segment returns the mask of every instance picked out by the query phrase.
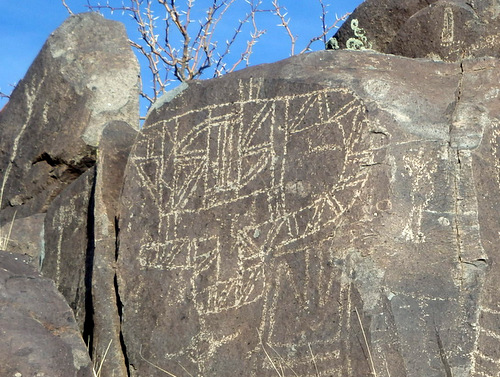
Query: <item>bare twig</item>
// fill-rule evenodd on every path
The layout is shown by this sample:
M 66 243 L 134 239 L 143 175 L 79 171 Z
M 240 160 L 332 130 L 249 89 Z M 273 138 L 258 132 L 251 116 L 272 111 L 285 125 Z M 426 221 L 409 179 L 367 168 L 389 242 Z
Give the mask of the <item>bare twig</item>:
M 317 365 L 315 358 L 315 356 L 312 350 L 311 345 L 312 344 L 308 343 L 309 350 L 311 355 L 313 364 L 315 369 L 316 377 L 320 377 Z
M 256 15 L 259 12 L 267 12 L 267 10 L 260 10 L 259 7 L 263 2 L 259 0 L 256 2 L 253 0 L 250 3 L 250 12 L 246 14 L 245 18 L 241 20 L 232 38 L 226 42 L 226 50 L 220 55 L 216 65 L 214 76 L 219 76 L 225 73 L 233 72 L 241 63 L 245 62 L 247 67 L 249 64 L 249 59 L 253 51 L 253 47 L 257 42 L 266 32 L 266 30 L 261 29 L 257 26 Z M 234 43 L 243 26 L 246 22 L 251 22 L 252 28 L 251 39 L 247 41 L 245 50 L 241 54 L 234 64 L 228 69 L 226 69 L 224 61 L 230 52 L 230 48 Z
M 239 0 L 206 0 L 205 2 L 167 0 L 128 0 L 126 6 L 123 0 L 107 0 L 99 2 L 95 0 L 86 0 L 86 7 L 92 11 L 115 13 L 119 11 L 130 16 L 136 22 L 138 38 L 131 38 L 130 43 L 145 60 L 146 66 L 151 74 L 151 88 L 142 91 L 141 95 L 152 103 L 166 90 L 169 84 L 175 81 L 186 82 L 210 73 L 214 77 L 234 71 L 241 65 L 249 65 L 255 45 L 267 31 L 261 28 L 257 19 L 261 13 L 273 13 L 279 20 L 279 26 L 284 28 L 291 43 L 291 55 L 295 54 L 298 37 L 292 31 L 286 9 L 280 5 L 279 0 L 270 0 L 270 9 L 262 9 L 266 0 L 244 0 L 248 7 L 243 18 L 236 21 L 234 31 L 224 43 L 219 43 L 217 30 L 221 23 L 229 23 L 228 13 Z M 310 51 L 312 43 L 322 39 L 325 43 L 327 34 L 348 15 L 336 19 L 332 24 L 328 24 L 326 6 L 322 0 L 318 0 L 322 8 L 321 23 L 321 33 L 312 39 L 300 53 Z M 243 38 L 247 38 L 246 43 L 237 44 Z M 233 51 L 238 46 L 241 51 Z M 248 36 L 242 36 L 248 31 Z M 235 60 L 229 55 L 236 56 Z M 66 7 L 65 0 L 61 0 Z
M 249 9 L 244 19 L 239 21 L 232 38 L 227 41 L 225 47 L 220 48 L 214 37 L 216 29 L 236 0 L 212 0 L 209 5 L 204 11 L 206 16 L 201 20 L 194 20 L 195 8 L 195 2 L 191 0 L 180 3 L 173 0 L 130 0 L 130 5 L 114 6 L 110 4 L 109 0 L 104 4 L 93 5 L 90 0 L 86 0 L 89 10 L 99 11 L 106 10 L 112 13 L 119 10 L 130 15 L 136 22 L 140 40 L 130 40 L 131 45 L 145 58 L 152 75 L 152 95 L 147 95 L 144 90 L 142 96 L 153 103 L 165 90 L 169 83 L 173 81 L 185 82 L 200 77 L 208 68 L 213 67 L 213 77 L 233 71 L 243 61 L 247 62 L 253 46 L 256 42 L 265 32 L 257 28 L 255 20 L 255 14 L 262 11 L 259 7 L 263 1 L 259 0 L 247 1 Z M 245 50 L 237 61 L 229 68 L 225 67 L 225 62 L 243 27 L 251 19 L 254 31 L 247 42 Z
M 284 376 L 284 373 L 280 373 L 276 365 L 270 356 L 265 347 L 263 343 L 261 335 L 259 331 L 257 330 L 258 335 L 261 346 L 267 358 L 271 364 L 278 375 L 279 377 Z
M 278 353 L 276 349 L 269 345 L 268 346 L 277 356 L 281 361 L 279 365 L 280 369 L 279 371 L 278 368 L 276 364 L 270 356 L 266 349 L 262 339 L 262 337 L 258 329 L 257 330 L 257 331 L 259 338 L 260 343 L 263 350 L 267 358 L 270 362 L 274 369 L 278 375 L 278 376 L 283 377 L 285 376 L 285 369 L 283 365 L 284 365 L 292 372 L 294 376 L 298 377 L 297 373 L 296 373 L 288 362 Z
M 328 27 L 324 28 L 322 33 L 319 35 L 311 39 L 310 40 L 304 49 L 300 52 L 301 54 L 311 50 L 311 46 L 312 44 L 317 41 L 321 40 L 325 41 L 326 39 L 327 34 L 332 30 L 336 28 L 338 28 L 338 23 L 347 19 L 350 14 L 351 13 L 347 13 L 340 17 L 340 19 L 337 15 L 333 24 Z
M 141 346 L 139 351 L 139 355 L 141 358 L 143 360 L 148 364 L 160 371 L 171 377 L 177 377 L 177 376 L 169 372 L 146 359 L 144 357 L 142 354 L 142 346 Z
M 310 39 L 304 48 L 298 53 L 301 54 L 311 50 L 311 46 L 315 41 L 323 40 L 323 45 L 325 45 L 327 35 L 334 29 L 338 28 L 338 24 L 343 21 L 346 20 L 350 13 L 346 13 L 340 18 L 336 15 L 333 23 L 328 26 L 327 19 L 327 5 L 321 0 L 319 1 L 322 11 L 320 18 L 321 20 L 321 27 L 322 33 Z M 278 0 L 273 0 L 272 4 L 273 6 L 273 12 L 278 18 L 280 22 L 278 26 L 284 28 L 290 40 L 291 50 L 290 54 L 291 56 L 295 55 L 295 49 L 298 38 L 297 36 L 293 34 L 290 24 L 291 19 L 287 17 L 286 8 L 279 4 Z
M 63 5 L 66 9 L 70 15 L 73 15 L 74 14 L 68 5 L 67 5 L 65 0 L 61 0 Z
M 94 370 L 94 373 L 95 377 L 100 377 L 101 375 L 102 368 L 106 358 L 108 352 L 112 343 L 113 339 L 111 339 L 106 349 L 101 361 L 98 369 L 96 373 Z
M 11 235 L 17 212 L 17 209 L 14 213 L 13 217 L 11 220 L 7 234 L 4 235 L 1 228 L 0 229 L 0 249 L 6 251 L 8 247 L 8 245 L 10 241 Z
M 289 25 L 290 23 L 290 18 L 286 19 L 286 17 L 288 14 L 285 7 L 279 5 L 278 0 L 272 0 L 273 9 L 273 13 L 279 18 L 280 22 L 281 23 L 277 25 L 284 28 L 290 40 L 291 46 L 291 56 L 295 55 L 295 45 L 298 37 L 293 34 Z

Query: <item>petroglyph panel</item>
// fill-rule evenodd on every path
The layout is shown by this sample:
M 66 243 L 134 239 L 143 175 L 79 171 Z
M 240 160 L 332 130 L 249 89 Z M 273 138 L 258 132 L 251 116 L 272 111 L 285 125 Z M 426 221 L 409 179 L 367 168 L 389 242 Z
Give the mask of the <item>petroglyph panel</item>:
M 342 376 L 350 369 L 351 324 L 360 324 L 352 316 L 353 300 L 359 302 L 358 294 L 348 281 L 353 269 L 346 260 L 346 250 L 336 249 L 334 239 L 342 217 L 359 218 L 362 194 L 374 156 L 367 138 L 368 123 L 363 103 L 349 91 L 280 81 L 244 80 L 225 97 L 234 99 L 229 103 L 220 98 L 186 111 L 178 104 L 188 100 L 182 95 L 151 117 L 130 158 L 123 204 L 130 214 L 122 223 L 120 266 L 126 271 L 122 277 L 126 299 L 134 302 L 125 314 L 131 325 L 124 337 L 138 336 L 144 344 L 144 356 L 178 371 L 179 363 L 193 374 L 226 375 L 272 375 L 273 367 L 264 352 L 278 353 L 300 376 L 316 375 L 311 360 L 311 349 L 323 375 Z M 132 334 L 132 326 L 138 326 L 135 310 L 141 311 L 138 299 L 146 296 L 154 300 L 155 321 L 147 332 Z M 138 355 L 134 362 L 149 370 L 150 366 Z M 151 292 L 152 281 L 158 281 L 157 292 Z M 237 351 L 234 360 L 227 359 Z

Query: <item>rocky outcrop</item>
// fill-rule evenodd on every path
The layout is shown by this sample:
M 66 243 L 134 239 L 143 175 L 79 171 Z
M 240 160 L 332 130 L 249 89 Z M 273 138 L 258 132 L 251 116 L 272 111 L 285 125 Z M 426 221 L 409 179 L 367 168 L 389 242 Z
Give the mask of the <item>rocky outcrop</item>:
M 63 294 L 71 308 L 74 310 L 76 318 L 83 333 L 86 316 L 86 293 L 90 277 L 86 277 L 91 267 L 87 256 L 89 245 L 88 228 L 89 208 L 92 197 L 92 188 L 94 183 L 95 169 L 91 168 L 68 186 L 63 191 L 51 204 L 45 217 L 44 230 L 44 255 L 40 257 L 41 270 L 44 275 L 54 280 L 59 291 Z
M 119 310 L 116 298 L 114 279 L 114 263 L 116 251 L 116 210 L 126 159 L 139 125 L 138 103 L 139 99 L 139 66 L 132 52 L 122 24 L 106 20 L 95 12 L 71 17 L 51 35 L 25 77 L 14 91 L 9 102 L 0 114 L 0 245 L 9 250 L 26 255 L 32 265 L 40 269 L 46 278 L 51 278 L 74 312 L 81 333 L 97 366 L 102 364 L 100 371 L 102 376 L 127 376 L 126 365 L 119 336 Z M 71 376 L 70 372 L 54 372 L 49 375 Z M 1 349 L 0 359 L 8 358 L 6 349 Z M 41 353 L 31 356 L 34 361 L 45 351 L 41 346 Z M 9 337 L 13 328 L 8 327 L 5 334 Z M 42 346 L 43 338 L 36 339 Z
M 54 198 L 68 185 L 95 164 L 96 152 L 102 129 L 109 120 L 123 120 L 138 128 L 138 64 L 131 50 L 122 24 L 106 20 L 95 12 L 71 17 L 51 35 L 27 73 L 12 94 L 10 100 L 0 113 L 0 210 L 0 224 L 9 223 L 14 217 L 18 219 L 46 212 Z
M 378 51 L 387 53 L 390 49 L 390 44 L 397 35 L 399 31 L 411 16 L 423 9 L 424 9 L 439 0 L 366 0 L 357 7 L 343 25 L 339 29 L 335 35 L 340 48 L 347 48 L 348 42 L 351 38 L 358 39 L 351 25 L 353 20 L 357 20 L 358 24 L 364 31 L 372 49 Z
M 494 44 L 488 45 L 486 35 L 495 40 L 498 5 L 488 2 L 367 0 L 346 24 L 355 37 L 338 35 L 340 42 L 366 51 L 326 51 L 297 56 L 277 63 L 245 69 L 218 79 L 186 83 L 154 105 L 142 130 L 136 131 L 137 115 L 126 110 L 133 101 L 120 102 L 104 83 L 119 81 L 130 99 L 136 89 L 134 79 L 121 77 L 117 57 L 102 58 L 115 43 L 98 40 L 95 51 L 79 36 L 87 27 L 101 36 L 114 26 L 96 15 L 71 17 L 51 38 L 35 64 L 0 115 L 0 124 L 18 124 L 4 127 L 0 147 L 4 157 L 0 235 L 10 234 L 7 245 L 44 272 L 44 279 L 26 265 L 0 253 L 0 294 L 7 304 L 0 306 L 1 339 L 13 339 L 0 345 L 0 374 L 44 374 L 85 376 L 91 370 L 80 332 L 102 377 L 183 376 L 380 376 L 427 377 L 458 376 L 485 377 L 499 374 L 500 322 L 498 251 L 500 192 L 500 93 L 495 86 L 500 79 L 500 66 Z M 72 314 L 66 328 L 50 316 L 44 300 L 60 315 Z M 43 96 L 38 92 L 56 76 L 65 84 Z M 46 359 L 62 357 L 58 371 L 44 370 Z M 114 78 L 96 78 L 103 58 Z M 55 285 L 63 294 L 76 316 L 52 294 Z M 75 37 L 86 53 L 74 62 Z M 111 111 L 96 99 L 109 97 L 116 105 Z M 43 145 L 64 130 L 63 143 Z M 35 350 L 20 329 L 35 333 Z M 54 355 L 51 341 L 62 342 L 60 354 Z M 44 74 L 59 66 L 60 76 Z M 86 161 L 85 165 L 68 165 L 66 161 Z M 135 62 L 122 63 L 126 72 Z
M 92 364 L 77 325 L 72 311 L 65 301 L 64 297 L 59 293 L 53 281 L 40 275 L 33 267 L 28 264 L 28 260 L 19 255 L 0 251 L 0 332 L 1 336 L 0 349 L 1 362 L 0 371 L 0 376 L 48 376 L 93 377 Z
M 359 39 L 356 35 L 356 27 L 352 28 L 352 21 L 357 20 L 357 27 L 363 29 L 370 47 L 377 51 L 415 58 L 425 58 L 449 61 L 458 61 L 465 58 L 474 58 L 486 56 L 500 57 L 500 50 L 498 42 L 500 35 L 500 23 L 498 19 L 498 2 L 491 0 L 478 1 L 452 0 L 414 0 L 410 1 L 386 0 L 367 0 L 356 9 L 335 35 L 341 48 L 346 47 L 350 39 Z

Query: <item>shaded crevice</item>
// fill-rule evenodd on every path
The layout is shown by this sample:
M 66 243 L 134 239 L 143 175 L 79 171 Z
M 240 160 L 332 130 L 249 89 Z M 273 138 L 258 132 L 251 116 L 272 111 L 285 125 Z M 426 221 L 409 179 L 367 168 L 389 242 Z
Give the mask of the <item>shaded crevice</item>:
M 63 165 L 81 174 L 90 168 L 94 166 L 96 161 L 95 156 L 95 151 L 93 151 L 88 155 L 83 157 L 78 162 L 72 163 L 65 161 L 62 157 L 52 156 L 48 152 L 44 152 L 38 156 L 32 161 L 32 165 L 42 162 L 46 162 L 50 166 L 54 167 Z
M 85 288 L 85 317 L 83 331 L 82 335 L 92 359 L 93 353 L 94 314 L 94 310 L 92 292 L 92 285 L 94 261 L 95 245 L 95 237 L 94 230 L 95 220 L 94 215 L 95 201 L 96 175 L 96 171 L 94 171 L 92 186 L 89 200 L 87 218 L 87 246 L 85 262 L 85 278 L 84 282 Z
M 460 231 L 460 207 L 462 198 L 460 196 L 460 183 L 462 172 L 460 150 L 453 140 L 453 130 L 456 113 L 462 97 L 463 89 L 464 72 L 463 61 L 459 61 L 460 68 L 459 79 L 456 94 L 454 108 L 451 115 L 449 130 L 449 139 L 450 155 L 455 158 L 454 167 L 453 197 L 454 201 L 454 225 L 457 253 L 457 257 L 460 268 L 460 286 L 463 287 L 463 272 L 464 274 L 462 263 L 462 243 Z
M 43 163 L 45 163 L 51 167 L 49 174 L 50 178 L 66 183 L 70 183 L 75 180 L 89 169 L 95 165 L 95 152 L 91 150 L 90 154 L 85 156 L 80 160 L 76 162 L 69 162 L 59 157 L 50 155 L 49 153 L 45 152 L 38 156 L 32 161 L 32 165 Z
M 453 377 L 450 365 L 447 358 L 446 353 L 438 330 L 435 326 L 435 331 L 436 339 L 439 351 L 440 359 L 445 371 L 446 377 Z
M 457 248 L 457 255 L 458 261 L 460 268 L 460 286 L 463 287 L 463 277 L 464 273 L 462 263 L 463 263 L 462 256 L 462 242 L 460 230 L 460 207 L 462 199 L 460 196 L 460 184 L 459 182 L 461 178 L 461 168 L 460 151 L 456 149 L 456 164 L 454 182 L 454 214 L 455 216 L 454 225 Z
M 463 86 L 464 72 L 463 61 L 460 61 L 460 76 L 457 93 L 456 105 L 455 110 L 458 105 L 458 104 L 461 99 L 462 94 L 463 90 Z
M 117 311 L 119 318 L 120 326 L 119 337 L 121 350 L 123 355 L 127 373 L 127 376 L 130 377 L 130 366 L 128 357 L 127 353 L 127 349 L 124 338 L 122 330 L 123 312 L 123 305 L 120 296 L 119 291 L 117 274 L 115 268 L 114 281 L 114 286 L 116 301 Z M 118 217 L 115 217 L 115 267 L 118 260 L 119 252 L 119 221 Z

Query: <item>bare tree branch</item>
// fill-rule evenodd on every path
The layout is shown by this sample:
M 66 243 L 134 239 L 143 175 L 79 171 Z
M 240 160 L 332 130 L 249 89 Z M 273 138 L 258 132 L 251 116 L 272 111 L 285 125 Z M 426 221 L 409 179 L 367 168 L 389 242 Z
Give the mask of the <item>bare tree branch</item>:
M 338 28 L 338 24 L 346 20 L 350 13 L 346 13 L 341 17 L 335 16 L 335 20 L 329 27 L 327 23 L 327 16 L 328 12 L 324 3 L 323 0 L 319 0 L 322 11 L 321 16 L 320 15 L 322 33 L 310 39 L 304 48 L 298 53 L 301 54 L 311 50 L 311 46 L 315 41 L 323 40 L 323 45 L 326 45 L 326 36 L 334 29 Z M 273 0 L 272 4 L 273 6 L 273 12 L 281 22 L 277 25 L 284 28 L 290 40 L 291 49 L 290 56 L 295 55 L 295 49 L 298 38 L 292 31 L 290 25 L 291 19 L 287 19 L 287 13 L 286 8 L 280 5 L 278 0 Z
M 278 0 L 244 0 L 248 7 L 244 17 L 235 22 L 234 31 L 224 43 L 217 40 L 221 35 L 217 31 L 220 24 L 231 22 L 229 12 L 239 0 L 207 0 L 196 2 L 192 0 L 127 0 L 127 6 L 124 0 L 108 0 L 101 2 L 86 0 L 86 7 L 91 11 L 128 14 L 137 25 L 138 38 L 130 39 L 131 45 L 145 61 L 151 74 L 151 90 L 143 90 L 142 96 L 152 103 L 164 92 L 169 84 L 174 81 L 186 82 L 200 77 L 208 72 L 215 77 L 231 72 L 243 64 L 248 66 L 256 43 L 268 32 L 259 26 L 258 18 L 264 13 L 275 15 L 279 21 L 278 27 L 283 27 L 290 41 L 291 47 L 291 55 L 295 54 L 298 38 L 292 31 L 290 18 L 285 7 L 281 6 Z M 321 7 L 321 33 L 309 41 L 300 53 L 310 51 L 312 43 L 321 40 L 326 43 L 326 35 L 348 16 L 337 17 L 332 25 L 327 22 L 327 7 L 322 0 L 318 0 Z M 65 0 L 61 0 L 63 5 L 72 14 Z M 243 38 L 247 38 L 246 44 L 236 43 Z M 271 4 L 269 9 L 263 9 L 263 3 Z M 241 51 L 233 51 L 237 46 Z M 249 36 L 242 37 L 247 31 Z
M 280 6 L 278 0 L 273 0 L 272 2 L 273 8 L 274 6 L 273 13 L 280 19 L 280 24 L 277 26 L 283 27 L 287 33 L 291 43 L 291 56 L 295 55 L 295 45 L 298 37 L 294 35 L 291 30 L 289 25 L 290 19 L 286 19 L 287 14 L 286 7 Z
M 73 15 L 74 14 L 68 5 L 67 5 L 65 0 L 62 0 L 62 3 L 63 5 L 66 9 L 70 15 Z

